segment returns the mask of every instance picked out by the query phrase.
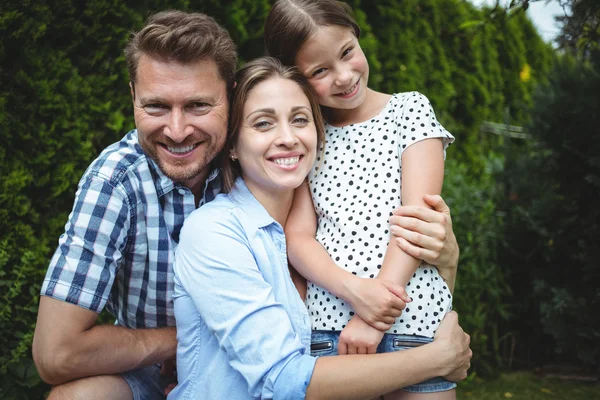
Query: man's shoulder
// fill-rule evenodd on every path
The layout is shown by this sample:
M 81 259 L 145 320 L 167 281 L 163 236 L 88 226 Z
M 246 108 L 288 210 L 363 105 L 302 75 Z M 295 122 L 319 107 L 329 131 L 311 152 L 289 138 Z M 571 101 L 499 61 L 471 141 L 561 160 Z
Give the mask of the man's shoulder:
M 106 147 L 94 161 L 90 165 L 84 175 L 84 178 L 91 176 L 99 177 L 108 181 L 114 185 L 120 184 L 131 176 L 131 172 L 136 172 L 136 175 L 141 177 L 145 174 L 150 174 L 147 156 L 146 155 L 139 144 L 136 130 L 132 130 L 124 136 L 121 140 Z

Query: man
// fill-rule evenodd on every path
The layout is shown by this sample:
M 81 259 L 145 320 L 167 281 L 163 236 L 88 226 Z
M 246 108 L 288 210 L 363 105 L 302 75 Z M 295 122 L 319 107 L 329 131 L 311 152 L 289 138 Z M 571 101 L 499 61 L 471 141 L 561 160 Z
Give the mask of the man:
M 234 87 L 234 72 L 237 61 L 235 46 L 227 32 L 211 18 L 203 14 L 166 11 L 150 17 L 141 31 L 134 35 L 126 48 L 136 128 L 118 142 L 105 149 L 86 171 L 79 184 L 74 206 L 44 280 L 33 347 L 34 360 L 42 378 L 54 386 L 49 399 L 160 399 L 167 384 L 170 372 L 173 368 L 177 345 L 172 300 L 174 251 L 184 219 L 196 208 L 213 199 L 222 190 L 215 161 L 225 142 L 227 129 L 228 95 Z M 405 215 L 393 218 L 405 251 L 438 265 L 448 275 L 455 274 L 458 250 L 451 228 L 448 209 L 437 196 L 431 203 L 439 212 L 417 208 L 404 210 Z M 105 305 L 117 320 L 116 325 L 95 325 L 97 318 Z M 382 283 L 368 282 L 365 287 L 373 288 Z

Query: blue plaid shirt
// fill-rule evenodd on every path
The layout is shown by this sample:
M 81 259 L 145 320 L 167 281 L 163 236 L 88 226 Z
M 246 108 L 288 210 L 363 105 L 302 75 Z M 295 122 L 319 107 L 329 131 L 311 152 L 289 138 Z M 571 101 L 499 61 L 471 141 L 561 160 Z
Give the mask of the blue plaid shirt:
M 119 325 L 131 328 L 151 328 L 175 325 L 173 306 L 173 263 L 175 249 L 184 220 L 196 207 L 193 193 L 187 188 L 174 182 L 162 173 L 154 161 L 147 157 L 138 143 L 137 130 L 132 130 L 120 141 L 106 148 L 90 166 L 80 180 L 73 208 L 49 267 L 40 293 L 99 313 L 106 306 L 117 319 Z M 219 175 L 216 169 L 208 178 L 200 205 L 212 200 L 221 190 Z

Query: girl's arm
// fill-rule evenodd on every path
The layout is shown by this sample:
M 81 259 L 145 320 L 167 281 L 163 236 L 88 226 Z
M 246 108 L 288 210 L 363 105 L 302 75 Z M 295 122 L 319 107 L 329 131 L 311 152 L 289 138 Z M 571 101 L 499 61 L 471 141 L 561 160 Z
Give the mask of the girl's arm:
M 408 147 L 402 154 L 402 181 L 401 196 L 403 206 L 424 206 L 429 207 L 423 198 L 427 194 L 439 195 L 442 188 L 444 173 L 444 157 L 442 139 L 436 139 L 423 140 Z M 381 271 L 378 277 L 382 279 L 388 279 L 405 287 L 421 262 L 422 261 L 405 253 L 394 241 L 390 241 L 384 259 Z
M 413 144 L 402 153 L 402 205 L 421 206 L 427 206 L 423 199 L 425 194 L 440 194 L 442 186 L 444 171 L 443 141 L 439 139 L 427 139 Z M 349 322 L 340 335 L 338 346 L 338 354 L 369 354 L 375 352 L 383 334 L 361 318 L 354 316 Z M 421 261 L 404 252 L 394 241 L 390 239 L 378 278 L 395 282 L 405 287 L 419 265 Z
M 296 191 L 292 208 L 285 227 L 288 255 L 290 262 L 301 275 L 351 304 L 356 313 L 378 329 L 384 330 L 388 329 L 404 308 L 405 303 L 408 299 L 404 287 L 385 280 L 362 279 L 337 266 L 323 247 L 315 238 L 317 226 L 317 220 L 310 193 L 308 183 L 304 182 Z

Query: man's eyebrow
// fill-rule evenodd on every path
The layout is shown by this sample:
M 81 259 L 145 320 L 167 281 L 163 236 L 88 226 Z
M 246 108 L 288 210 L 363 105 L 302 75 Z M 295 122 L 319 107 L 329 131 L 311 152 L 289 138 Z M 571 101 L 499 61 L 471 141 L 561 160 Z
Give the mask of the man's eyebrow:
M 141 104 L 151 104 L 155 103 L 164 104 L 170 104 L 165 98 L 159 96 L 143 97 L 139 96 L 138 99 Z M 193 97 L 185 100 L 185 104 L 194 103 L 205 103 L 214 104 L 216 101 L 213 96 L 199 96 L 197 97 Z

